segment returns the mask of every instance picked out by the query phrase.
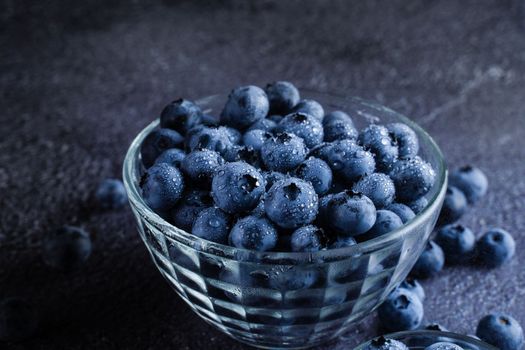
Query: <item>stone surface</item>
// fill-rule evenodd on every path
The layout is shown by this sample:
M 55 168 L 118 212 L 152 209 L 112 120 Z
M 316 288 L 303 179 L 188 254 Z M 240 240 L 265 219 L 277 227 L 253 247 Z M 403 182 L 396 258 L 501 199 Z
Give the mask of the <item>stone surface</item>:
M 158 114 L 164 104 L 180 96 L 192 99 L 229 89 L 240 84 L 263 84 L 276 79 L 288 79 L 303 88 L 356 95 L 377 100 L 412 117 L 429 131 L 441 146 L 451 167 L 472 163 L 486 171 L 490 182 L 489 194 L 462 221 L 479 235 L 489 226 L 503 226 L 517 239 L 517 255 L 510 265 L 491 271 L 470 267 L 447 268 L 441 276 L 424 283 L 427 292 L 426 319 L 458 332 L 473 333 L 478 319 L 489 311 L 508 311 L 525 326 L 525 251 L 525 179 L 525 52 L 524 11 L 518 0 L 420 1 L 268 1 L 152 1 L 146 6 L 141 2 L 89 0 L 72 7 L 65 1 L 6 0 L 0 3 L 0 224 L 0 296 L 21 295 L 37 303 L 42 324 L 37 337 L 26 343 L 8 345 L 13 349 L 111 349 L 115 348 L 238 349 L 246 348 L 205 324 L 178 298 L 156 270 L 136 232 L 130 211 L 103 213 L 93 207 L 91 195 L 101 179 L 120 176 L 123 154 L 136 133 Z M 79 224 L 91 232 L 95 251 L 82 272 L 68 276 L 51 270 L 43 264 L 38 245 L 47 231 L 63 224 Z M 374 315 L 346 336 L 322 349 L 346 349 L 378 333 Z

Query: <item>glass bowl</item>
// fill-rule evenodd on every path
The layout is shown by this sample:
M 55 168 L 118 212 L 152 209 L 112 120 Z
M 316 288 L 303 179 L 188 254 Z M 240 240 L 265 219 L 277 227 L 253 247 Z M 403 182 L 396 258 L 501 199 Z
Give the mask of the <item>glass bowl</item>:
M 438 331 L 422 330 L 417 331 L 408 331 L 389 334 L 384 336 L 386 338 L 395 339 L 402 342 L 412 350 L 423 349 L 437 342 L 449 342 L 460 346 L 466 350 L 497 350 L 498 348 L 472 337 L 455 333 Z M 356 347 L 354 350 L 365 350 L 372 341 L 371 340 Z
M 342 110 L 350 112 L 357 127 L 361 128 L 373 122 L 403 122 L 414 129 L 420 140 L 420 155 L 433 165 L 437 175 L 435 184 L 427 196 L 428 206 L 405 226 L 380 237 L 351 247 L 308 253 L 255 252 L 215 243 L 201 239 L 170 224 L 148 208 L 141 196 L 139 181 L 144 171 L 140 157 L 140 146 L 143 140 L 159 124 L 157 119 L 139 133 L 129 148 L 124 162 L 123 177 L 133 212 L 137 220 L 139 232 L 160 272 L 183 300 L 203 319 L 223 332 L 240 341 L 256 347 L 290 349 L 314 346 L 338 337 L 354 324 L 371 313 L 408 274 L 422 251 L 437 219 L 446 192 L 447 172 L 440 149 L 427 133 L 407 118 L 385 107 L 353 97 L 344 97 L 303 91 L 303 97 L 318 100 L 327 111 Z M 214 95 L 196 101 L 207 114 L 219 115 L 227 96 Z

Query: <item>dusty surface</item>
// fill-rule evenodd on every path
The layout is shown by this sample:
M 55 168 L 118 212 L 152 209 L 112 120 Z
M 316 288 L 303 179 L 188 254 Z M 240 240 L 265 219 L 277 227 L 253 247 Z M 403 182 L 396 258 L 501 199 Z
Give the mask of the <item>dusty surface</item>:
M 364 2 L 258 1 L 249 6 L 245 1 L 225 0 L 209 5 L 204 1 L 152 1 L 147 7 L 139 2 L 90 0 L 71 9 L 66 1 L 35 2 L 10 0 L 0 2 L 0 296 L 22 295 L 36 302 L 41 316 L 41 329 L 35 339 L 9 348 L 54 349 L 170 348 L 179 349 L 243 349 L 241 345 L 204 324 L 179 299 L 155 269 L 137 235 L 130 212 L 100 213 L 90 203 L 90 196 L 99 181 L 108 176 L 119 176 L 124 153 L 134 135 L 157 115 L 165 103 L 178 96 L 195 98 L 247 83 L 262 84 L 275 79 L 291 80 L 301 87 L 357 95 L 381 101 L 420 122 L 438 140 L 451 166 L 474 163 L 486 171 L 491 183 L 489 195 L 462 220 L 480 234 L 487 226 L 503 226 L 513 233 L 518 242 L 517 257 L 507 266 L 491 272 L 469 267 L 448 268 L 440 277 L 424 283 L 427 291 L 426 318 L 459 332 L 472 333 L 479 317 L 493 310 L 509 311 L 525 326 L 525 198 L 525 46 L 524 17 L 519 17 L 509 1 L 370 1 Z M 95 252 L 80 274 L 66 275 L 50 270 L 42 262 L 38 247 L 43 235 L 52 228 L 66 223 L 82 225 L 93 234 Z M 325 349 L 344 349 L 377 333 L 374 316 L 344 339 Z

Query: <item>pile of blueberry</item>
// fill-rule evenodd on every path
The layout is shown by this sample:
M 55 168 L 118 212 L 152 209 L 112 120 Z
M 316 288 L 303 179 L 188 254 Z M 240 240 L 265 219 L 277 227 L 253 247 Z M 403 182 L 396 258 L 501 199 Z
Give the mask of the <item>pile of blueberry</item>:
M 501 350 L 520 350 L 525 342 L 523 330 L 517 321 L 512 317 L 508 315 L 499 313 L 495 313 L 484 316 L 479 322 L 476 331 L 476 335 L 469 336 L 483 341 L 496 347 Z M 381 336 L 372 340 L 365 350 L 408 350 L 410 347 L 398 340 L 388 338 L 384 336 Z M 426 347 L 425 350 L 464 350 L 464 348 L 456 344 L 443 341 L 439 341 Z M 427 330 L 447 331 L 438 327 L 426 327 Z
M 148 135 L 141 146 L 141 158 L 146 170 L 140 182 L 144 201 L 153 210 L 174 225 L 197 236 L 214 242 L 257 251 L 279 251 L 310 252 L 337 247 L 343 247 L 374 238 L 396 229 L 411 219 L 427 205 L 426 195 L 435 183 L 435 172 L 430 164 L 418 156 L 419 144 L 415 132 L 406 124 L 371 125 L 358 132 L 350 115 L 342 111 L 333 111 L 327 114 L 317 101 L 300 99 L 299 91 L 289 82 L 280 81 L 268 85 L 264 90 L 255 86 L 238 87 L 231 92 L 219 119 L 205 115 L 197 105 L 184 99 L 174 101 L 165 107 L 160 116 L 160 126 Z

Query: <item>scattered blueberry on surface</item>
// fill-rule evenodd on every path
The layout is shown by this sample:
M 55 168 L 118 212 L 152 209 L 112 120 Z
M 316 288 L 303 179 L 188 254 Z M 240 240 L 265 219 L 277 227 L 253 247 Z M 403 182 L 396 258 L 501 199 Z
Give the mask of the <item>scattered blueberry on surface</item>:
M 332 181 L 333 177 L 332 172 L 330 168 L 326 162 L 320 159 L 312 157 L 309 157 L 297 167 L 296 172 L 296 176 L 302 179 L 311 183 L 315 190 L 318 195 L 322 195 L 327 193 L 330 189 L 332 185 Z
M 191 231 L 193 235 L 218 243 L 225 244 L 228 242 L 230 227 L 230 217 L 218 208 L 208 208 L 201 211 L 198 215 L 194 223 Z
M 439 216 L 438 223 L 440 225 L 445 225 L 453 223 L 460 219 L 467 210 L 468 206 L 468 203 L 466 198 L 462 191 L 457 188 L 453 186 L 448 186 L 447 189 L 443 205 Z
M 324 115 L 324 110 L 321 104 L 316 101 L 308 99 L 302 99 L 292 110 L 292 112 L 297 112 L 309 114 L 320 121 L 323 119 Z
M 415 279 L 409 277 L 403 281 L 400 285 L 399 288 L 403 288 L 408 290 L 418 296 L 421 301 L 424 301 L 426 296 L 425 292 L 421 284 Z
M 269 110 L 269 102 L 266 93 L 258 87 L 250 85 L 233 89 L 229 96 L 226 104 L 221 114 L 221 121 L 227 125 L 241 129 L 245 129 L 255 122 L 265 117 Z
M 407 350 L 409 349 L 406 345 L 401 342 L 397 340 L 385 338 L 384 336 L 380 336 L 380 337 L 373 339 L 367 347 L 366 350 Z
M 418 157 L 407 159 L 401 159 L 395 162 L 391 171 L 389 174 L 393 181 L 396 189 L 396 198 L 403 202 L 411 202 L 416 200 L 427 194 L 434 184 L 436 175 L 434 170 L 431 165 Z
M 267 219 L 253 216 L 248 216 L 237 221 L 230 232 L 229 239 L 231 244 L 236 247 L 258 251 L 267 251 L 271 250 L 276 246 L 278 237 L 277 231 L 271 222 Z
M 95 193 L 95 197 L 99 206 L 105 209 L 121 209 L 126 205 L 127 201 L 127 194 L 123 184 L 119 179 L 106 179 L 100 183 Z
M 265 141 L 261 149 L 261 157 L 266 167 L 270 170 L 284 172 L 292 170 L 305 160 L 307 149 L 302 139 L 294 134 L 284 133 L 280 133 L 275 136 Z
M 451 172 L 448 177 L 450 185 L 455 187 L 462 191 L 470 204 L 477 202 L 482 197 L 486 194 L 488 187 L 488 180 L 485 174 L 478 168 L 468 165 Z
M 213 201 L 208 191 L 194 189 L 192 190 L 186 191 L 171 212 L 171 216 L 170 221 L 176 226 L 190 233 L 194 222 L 201 211 L 213 205 Z
M 292 233 L 291 238 L 291 250 L 294 252 L 313 252 L 318 251 L 322 249 L 323 243 L 323 238 L 324 234 L 321 229 L 313 225 L 308 225 L 299 228 Z
M 157 157 L 167 149 L 175 148 L 183 144 L 184 140 L 184 137 L 176 131 L 165 128 L 152 131 L 144 140 L 141 146 L 141 153 L 142 161 L 145 167 L 148 168 L 153 165 Z
M 475 248 L 476 238 L 473 232 L 468 228 L 462 225 L 450 224 L 439 229 L 434 239 L 437 244 L 441 247 L 445 255 L 445 260 L 447 264 L 449 263 L 454 264 L 463 263 L 469 261 L 473 256 Z
M 461 346 L 448 342 L 437 342 L 425 348 L 425 350 L 464 350 Z
M 305 144 L 309 149 L 321 143 L 324 137 L 323 127 L 320 121 L 311 115 L 304 113 L 293 113 L 284 117 L 277 126 L 276 129 L 281 132 L 292 133 L 301 138 L 302 138 Z
M 372 201 L 377 208 L 382 208 L 392 203 L 395 195 L 395 188 L 393 182 L 388 175 L 381 173 L 375 173 L 362 177 L 352 188 L 354 191 L 362 193 L 372 200 Z
M 420 325 L 423 319 L 424 311 L 422 303 L 418 297 L 413 293 L 405 289 L 397 288 L 387 298 L 383 304 L 378 308 L 378 315 L 382 326 L 389 331 L 403 331 L 417 329 Z
M 514 255 L 516 249 L 516 245 L 514 239 L 511 234 L 504 230 L 497 228 L 493 228 L 486 232 L 476 243 L 476 257 L 482 265 L 493 268 L 498 267 L 509 261 Z
M 248 212 L 256 207 L 265 190 L 265 182 L 262 174 L 252 166 L 244 162 L 235 162 L 225 164 L 218 169 L 215 174 L 212 181 L 212 196 L 216 205 L 224 211 L 231 214 L 236 213 Z
M 295 228 L 312 223 L 316 217 L 318 212 L 318 197 L 313 187 L 309 182 L 296 178 L 291 177 L 286 179 L 278 181 L 271 187 L 266 196 L 265 201 L 265 210 L 268 217 L 277 225 L 283 228 Z
M 365 233 L 372 228 L 376 220 L 376 208 L 369 198 L 362 194 L 350 191 L 346 191 L 337 194 L 332 197 L 327 204 L 327 209 L 325 214 L 328 225 L 340 235 L 345 236 L 353 236 Z
M 210 186 L 212 177 L 217 169 L 224 164 L 224 160 L 217 152 L 206 149 L 192 151 L 186 156 L 181 164 L 181 168 L 184 173 L 192 182 L 194 184 L 206 187 Z
M 432 241 L 429 241 L 426 246 L 424 251 L 418 259 L 411 272 L 412 275 L 419 278 L 428 278 L 433 276 L 443 269 L 445 259 L 443 251 L 439 245 Z
M 37 314 L 32 305 L 22 298 L 16 297 L 9 297 L 0 302 L 0 341 L 6 341 L 10 342 L 15 341 L 20 341 L 29 338 L 35 334 L 37 330 L 38 322 Z
M 165 163 L 175 167 L 180 167 L 181 164 L 183 160 L 186 156 L 186 153 L 182 150 L 177 148 L 173 148 L 165 151 L 160 154 L 156 159 L 154 163 L 154 164 Z
M 154 210 L 160 212 L 165 212 L 173 208 L 179 199 L 181 198 L 184 187 L 184 182 L 182 174 L 177 168 L 165 163 L 160 163 L 153 166 L 147 170 L 140 180 L 140 186 L 142 189 L 142 195 L 147 205 Z
M 91 239 L 88 233 L 79 227 L 69 226 L 65 226 L 49 233 L 42 243 L 42 252 L 44 261 L 51 267 L 64 271 L 71 271 L 76 270 L 82 266 L 87 260 L 91 254 L 92 250 L 92 246 Z
M 416 134 L 412 128 L 405 124 L 401 123 L 393 123 L 385 125 L 390 133 L 391 136 L 397 144 L 398 148 L 399 157 L 408 158 L 413 157 L 417 155 L 419 150 L 419 142 Z
M 300 99 L 300 95 L 298 90 L 292 83 L 285 81 L 277 81 L 266 85 L 265 91 L 268 97 L 270 108 L 270 113 L 277 114 L 287 114 L 299 103 Z
M 406 205 L 401 203 L 392 203 L 387 206 L 384 208 L 391 211 L 398 215 L 401 220 L 402 220 L 403 224 L 407 224 L 406 223 L 414 218 L 416 214 L 412 211 L 412 209 Z
M 524 337 L 523 330 L 518 321 L 509 315 L 501 313 L 494 313 L 486 316 L 481 319 L 477 327 L 476 334 L 482 340 L 502 350 L 517 350 L 521 349 L 524 343 Z
M 376 211 L 376 219 L 374 224 L 370 230 L 366 232 L 365 236 L 367 240 L 375 238 L 390 232 L 404 225 L 399 217 L 394 213 L 388 210 L 381 209 Z
M 190 101 L 183 99 L 178 99 L 167 105 L 162 111 L 160 117 L 160 124 L 162 128 L 167 128 L 175 130 L 184 135 L 191 128 L 201 123 L 202 119 L 202 111 L 197 105 Z
M 358 140 L 365 148 L 370 150 L 375 156 L 377 166 L 379 170 L 388 172 L 392 168 L 398 157 L 398 153 L 399 153 L 397 145 L 390 135 L 389 131 L 385 126 L 373 124 L 362 130 L 359 134 Z

